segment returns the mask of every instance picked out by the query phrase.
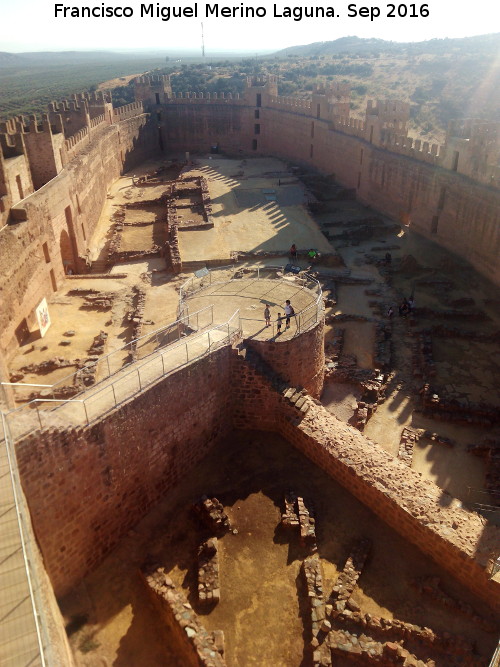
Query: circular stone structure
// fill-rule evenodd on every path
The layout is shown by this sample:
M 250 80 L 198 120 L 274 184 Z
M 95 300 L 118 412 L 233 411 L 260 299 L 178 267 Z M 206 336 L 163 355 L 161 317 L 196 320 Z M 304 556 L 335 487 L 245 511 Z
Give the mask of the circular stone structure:
M 319 397 L 323 388 L 325 358 L 324 353 L 324 313 L 322 292 L 318 282 L 306 275 L 284 275 L 282 271 L 263 269 L 212 271 L 205 276 L 188 281 L 182 288 L 182 304 L 187 305 L 191 313 L 213 305 L 213 324 L 218 325 L 226 322 L 239 310 L 239 323 L 246 345 L 257 352 L 281 378 L 295 387 L 302 387 L 315 397 Z M 295 312 L 287 330 L 284 315 L 285 301 L 289 299 Z M 266 327 L 264 311 L 267 304 L 271 313 L 271 325 Z M 278 314 L 282 314 L 281 330 L 278 329 Z

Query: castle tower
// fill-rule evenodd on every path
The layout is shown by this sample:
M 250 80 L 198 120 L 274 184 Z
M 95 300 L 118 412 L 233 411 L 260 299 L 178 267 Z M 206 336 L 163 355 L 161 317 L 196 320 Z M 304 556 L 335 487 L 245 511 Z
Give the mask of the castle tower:
M 268 106 L 269 102 L 269 98 L 278 95 L 277 75 L 267 75 L 262 77 L 247 77 L 246 88 L 244 94 L 245 101 L 251 106 L 258 108 L 262 106 Z
M 0 125 L 0 218 L 5 224 L 10 207 L 23 199 L 34 191 L 24 138 L 23 125 L 24 118 L 19 116 Z
M 409 103 L 396 100 L 375 100 L 377 101 L 369 100 L 367 104 L 365 125 L 366 131 L 366 138 L 371 144 L 380 145 L 383 139 L 391 136 L 406 137 L 408 133 L 408 126 L 410 110 Z
M 350 111 L 350 87 L 348 84 L 334 83 L 323 86 L 316 86 L 312 94 L 311 109 L 316 118 L 332 121 L 336 118 L 348 118 Z
M 43 114 L 41 123 L 39 123 L 36 116 L 30 116 L 29 124 L 24 129 L 24 141 L 34 187 L 38 189 L 57 175 L 63 169 L 62 156 L 62 150 L 64 142 L 64 136 L 61 115 L 53 115 L 54 125 L 50 122 L 48 114 Z
M 158 104 L 164 104 L 168 98 L 172 96 L 172 90 L 169 75 L 156 75 L 152 76 L 147 76 L 137 77 L 134 81 L 135 100 L 151 105 Z
M 50 103 L 48 116 L 51 124 L 57 127 L 60 120 L 56 117 L 59 115 L 62 121 L 62 127 L 65 139 L 69 138 L 85 127 L 90 127 L 90 119 L 88 103 L 86 99 L 78 99 L 75 94 L 73 101 L 64 100 L 60 103 L 54 102 Z

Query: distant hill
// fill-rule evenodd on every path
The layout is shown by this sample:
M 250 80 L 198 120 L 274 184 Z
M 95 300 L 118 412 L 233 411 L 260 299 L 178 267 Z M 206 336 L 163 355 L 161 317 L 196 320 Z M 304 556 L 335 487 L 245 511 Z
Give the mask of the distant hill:
M 51 66 L 71 64 L 83 64 L 93 62 L 117 62 L 125 60 L 130 61 L 132 55 L 128 54 L 104 51 L 55 51 L 53 52 L 46 51 L 42 52 L 26 52 L 16 53 L 0 52 L 0 67 L 21 66 L 29 67 L 32 66 Z
M 353 36 L 340 38 L 332 41 L 318 42 L 306 45 L 298 45 L 278 51 L 273 55 L 282 56 L 290 56 L 294 55 L 302 57 L 323 56 L 331 56 L 343 54 L 368 56 L 377 52 L 397 56 L 407 55 L 412 56 L 424 54 L 447 55 L 460 53 L 469 55 L 478 54 L 498 54 L 500 50 L 500 33 L 462 38 L 455 38 L 435 39 L 419 42 L 407 42 L 403 43 L 371 38 L 361 38 Z
M 22 57 L 17 54 L 6 52 L 0 52 L 0 67 L 9 67 L 17 65 L 22 65 L 24 61 Z

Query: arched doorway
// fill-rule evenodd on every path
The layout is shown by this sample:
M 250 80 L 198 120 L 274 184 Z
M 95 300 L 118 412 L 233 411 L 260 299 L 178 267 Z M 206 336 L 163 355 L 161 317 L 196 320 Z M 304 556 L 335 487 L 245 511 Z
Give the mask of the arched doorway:
M 66 229 L 62 229 L 60 236 L 60 252 L 65 275 L 69 272 L 75 272 L 76 265 L 73 250 L 73 248 L 70 237 Z

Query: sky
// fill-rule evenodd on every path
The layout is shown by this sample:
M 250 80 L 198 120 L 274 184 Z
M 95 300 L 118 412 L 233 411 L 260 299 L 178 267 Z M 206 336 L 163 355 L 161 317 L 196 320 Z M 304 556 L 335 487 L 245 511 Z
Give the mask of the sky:
M 131 18 L 105 17 L 87 18 L 55 17 L 56 0 L 0 0 L 0 14 L 4 28 L 1 32 L 0 51 L 20 51 L 55 50 L 148 48 L 156 50 L 198 48 L 201 43 L 201 20 L 204 24 L 206 53 L 235 50 L 242 51 L 278 50 L 294 45 L 333 40 L 345 36 L 371 37 L 397 41 L 421 41 L 434 38 L 461 37 L 500 32 L 500 4 L 493 0 L 475 0 L 467 3 L 454 0 L 430 0 L 426 3 L 395 3 L 396 18 L 387 16 L 391 5 L 385 2 L 353 2 L 349 0 L 306 0 L 302 3 L 295 0 L 274 3 L 268 0 L 220 3 L 190 0 L 179 0 L 171 4 L 145 1 L 143 5 L 164 8 L 190 10 L 197 4 L 198 17 L 171 18 L 167 22 L 152 16 L 141 16 L 141 1 L 134 0 L 61 0 L 61 7 L 129 7 L 134 11 Z M 267 16 L 258 18 L 207 17 L 206 5 L 224 7 L 264 8 Z M 335 18 L 303 18 L 299 22 L 283 16 L 286 7 L 319 8 L 334 7 Z M 403 14 L 408 11 L 405 17 L 398 17 L 398 7 Z M 279 16 L 273 16 L 275 5 Z M 362 8 L 368 16 L 359 15 Z M 412 8 L 418 16 L 411 16 Z

